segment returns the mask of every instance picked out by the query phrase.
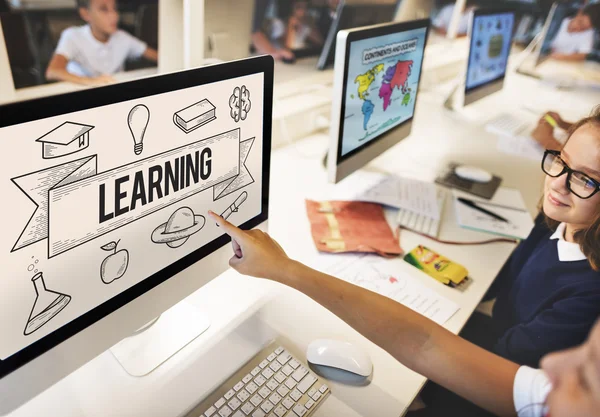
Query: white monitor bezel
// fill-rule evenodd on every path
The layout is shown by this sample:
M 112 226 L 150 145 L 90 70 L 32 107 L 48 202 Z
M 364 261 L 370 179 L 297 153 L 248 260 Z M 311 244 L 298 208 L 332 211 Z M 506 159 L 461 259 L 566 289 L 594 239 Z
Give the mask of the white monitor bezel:
M 410 22 L 388 23 L 340 31 L 337 38 L 335 57 L 334 82 L 334 91 L 331 115 L 330 142 L 327 160 L 328 178 L 330 182 L 336 183 L 362 167 L 409 135 L 412 129 L 412 124 L 414 116 L 397 126 L 382 134 L 377 138 L 343 156 L 341 154 L 343 114 L 343 108 L 345 104 L 345 82 L 348 72 L 348 55 L 351 42 L 363 39 L 375 37 L 422 28 L 426 29 L 425 40 L 426 45 L 430 27 L 430 19 L 423 19 Z M 424 58 L 419 69 L 419 83 L 422 73 Z M 418 90 L 415 97 L 415 112 L 418 98 Z
M 470 88 L 467 87 L 467 82 L 468 72 L 471 56 L 473 52 L 473 32 L 475 19 L 480 16 L 503 14 L 513 14 L 513 32 L 514 30 L 516 18 L 514 10 L 503 8 L 484 8 L 474 10 L 471 14 L 469 25 L 469 55 L 466 62 L 463 93 L 464 93 L 464 100 L 463 105 L 466 106 L 475 102 L 503 89 L 504 83 L 508 70 L 508 58 L 507 60 L 503 75 L 478 86 Z M 509 57 L 512 46 L 512 36 L 515 34 L 511 32 L 511 40 L 508 53 Z

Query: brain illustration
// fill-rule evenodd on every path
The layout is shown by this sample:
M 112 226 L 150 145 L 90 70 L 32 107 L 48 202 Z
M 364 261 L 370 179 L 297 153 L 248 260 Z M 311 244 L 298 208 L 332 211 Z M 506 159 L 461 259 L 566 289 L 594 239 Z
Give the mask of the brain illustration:
M 245 120 L 251 108 L 250 91 L 243 84 L 241 87 L 236 87 L 233 92 L 229 99 L 230 113 L 235 122 L 239 122 L 241 120 Z

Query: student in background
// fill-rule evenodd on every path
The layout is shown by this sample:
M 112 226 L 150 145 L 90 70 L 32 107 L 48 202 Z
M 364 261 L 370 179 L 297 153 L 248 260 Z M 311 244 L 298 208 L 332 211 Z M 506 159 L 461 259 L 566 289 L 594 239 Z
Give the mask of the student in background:
M 443 6 L 433 21 L 432 25 L 435 31 L 440 34 L 445 35 L 447 34 L 453 16 L 455 5 L 454 1 L 451 3 Z M 457 31 L 457 36 L 466 36 L 467 34 L 469 24 L 470 14 L 476 7 L 471 1 L 467 1 L 465 8 L 460 17 L 459 25 Z
M 256 0 L 254 11 L 251 40 L 254 47 L 258 53 L 271 55 L 274 59 L 289 63 L 295 62 L 295 54 L 285 46 L 285 39 L 287 32 L 287 21 L 291 12 L 289 0 Z
M 564 120 L 557 112 L 549 111 L 541 117 L 531 135 L 538 143 L 546 149 L 555 150 L 560 150 L 563 145 L 563 140 L 556 135 L 556 129 L 559 129 L 559 132 L 563 134 L 571 130 L 573 124 Z
M 327 0 L 327 4 L 323 7 L 322 7 L 316 24 L 318 29 L 321 36 L 324 40 L 326 39 L 330 30 L 331 26 L 335 19 L 337 10 L 341 0 Z
M 593 50 L 595 34 L 595 28 L 600 28 L 600 4 L 590 4 L 582 9 L 572 18 L 565 18 L 561 24 L 560 28 L 556 36 L 551 45 L 552 51 L 551 58 L 558 60 L 575 62 L 584 60 Z
M 301 50 L 317 46 L 322 46 L 323 42 L 323 38 L 320 33 L 308 10 L 308 1 L 304 0 L 297 0 L 293 2 L 292 13 L 288 21 L 285 46 L 291 50 Z
M 138 59 L 143 57 L 157 63 L 157 51 L 149 47 L 143 42 L 124 31 L 118 29 L 119 14 L 117 8 L 116 0 L 78 0 L 78 4 L 80 16 L 87 24 L 83 26 L 68 28 L 62 34 L 55 52 L 46 72 L 47 79 L 73 82 L 86 85 L 101 85 L 113 82 L 112 74 L 123 71 L 125 61 L 129 59 Z

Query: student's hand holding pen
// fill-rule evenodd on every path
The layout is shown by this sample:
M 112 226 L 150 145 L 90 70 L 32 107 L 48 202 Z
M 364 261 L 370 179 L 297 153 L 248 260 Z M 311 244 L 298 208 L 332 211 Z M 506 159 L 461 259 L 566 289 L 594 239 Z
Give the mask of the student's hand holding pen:
M 547 111 L 541 119 L 546 121 L 546 122 L 554 127 L 558 127 L 564 130 L 568 131 L 571 127 L 572 123 L 565 121 L 557 112 L 551 111 Z

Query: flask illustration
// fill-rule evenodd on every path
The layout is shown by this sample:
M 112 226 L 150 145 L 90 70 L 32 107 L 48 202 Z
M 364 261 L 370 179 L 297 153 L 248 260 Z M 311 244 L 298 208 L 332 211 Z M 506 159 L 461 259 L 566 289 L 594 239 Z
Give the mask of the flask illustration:
M 44 325 L 64 309 L 72 299 L 69 295 L 64 294 L 47 289 L 44 280 L 42 272 L 38 272 L 31 278 L 36 292 L 36 298 L 23 334 L 28 335 L 34 332 Z
M 143 150 L 143 142 L 150 117 L 149 109 L 144 105 L 140 104 L 132 108 L 128 115 L 128 125 L 133 138 L 134 146 L 134 151 L 136 155 L 140 155 Z

